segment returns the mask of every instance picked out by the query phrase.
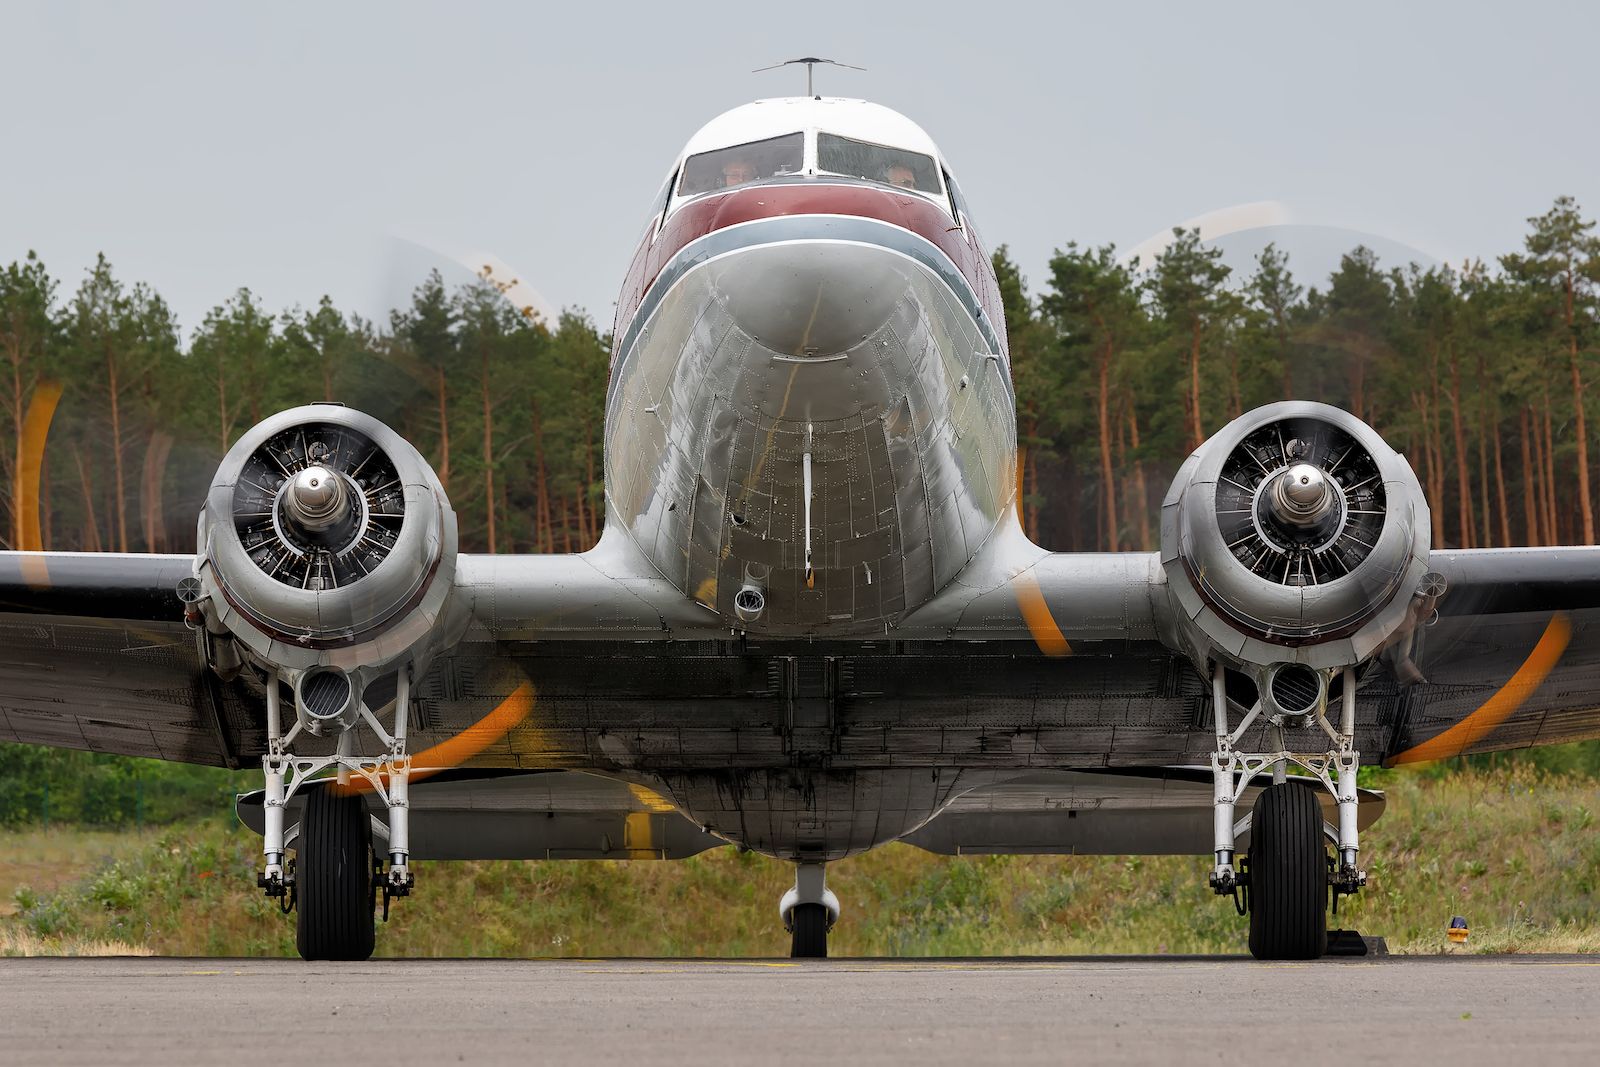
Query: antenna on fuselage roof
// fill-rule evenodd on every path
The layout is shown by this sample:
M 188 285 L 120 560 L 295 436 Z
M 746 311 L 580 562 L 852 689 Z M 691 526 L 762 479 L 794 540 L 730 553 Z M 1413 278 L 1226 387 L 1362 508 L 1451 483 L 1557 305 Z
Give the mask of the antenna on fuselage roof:
M 753 72 L 757 73 L 773 70 L 792 65 L 806 65 L 806 96 L 811 97 L 815 96 L 814 90 L 813 71 L 816 65 L 832 65 L 838 67 L 865 72 L 866 68 L 817 57 L 804 57 L 783 62 L 762 68 L 758 68 Z

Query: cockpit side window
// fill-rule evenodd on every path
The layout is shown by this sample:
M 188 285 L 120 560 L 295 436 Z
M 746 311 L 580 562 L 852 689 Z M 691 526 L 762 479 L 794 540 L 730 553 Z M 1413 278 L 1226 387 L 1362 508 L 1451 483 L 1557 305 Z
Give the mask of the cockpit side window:
M 964 219 L 967 214 L 967 208 L 964 198 L 954 180 L 946 170 L 944 176 L 952 207 L 952 213 L 959 219 Z
M 649 225 L 653 227 L 661 223 L 665 216 L 666 209 L 671 200 L 678 176 L 678 172 L 674 171 L 669 177 L 664 185 L 654 198 L 653 205 L 653 212 Z
M 804 138 L 801 132 L 697 154 L 685 160 L 678 196 L 690 196 L 732 187 L 781 175 L 800 173 L 803 167 Z
M 857 177 L 898 187 L 937 195 L 941 193 L 937 167 L 932 157 L 917 152 L 859 141 L 825 132 L 818 134 L 818 171 Z

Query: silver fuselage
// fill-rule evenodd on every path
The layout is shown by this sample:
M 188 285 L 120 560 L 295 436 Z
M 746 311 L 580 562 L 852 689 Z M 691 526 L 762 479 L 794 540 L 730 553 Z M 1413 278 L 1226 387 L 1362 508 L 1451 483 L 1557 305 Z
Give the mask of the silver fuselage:
M 656 281 L 621 338 L 608 399 L 605 446 L 608 521 L 626 533 L 657 569 L 686 594 L 747 632 L 790 635 L 882 633 L 949 583 L 1014 512 L 1016 452 L 1014 403 L 1003 335 L 944 252 L 915 232 L 875 218 L 805 213 L 723 227 L 684 246 Z M 757 618 L 739 617 L 734 601 L 741 588 L 761 588 L 765 607 Z

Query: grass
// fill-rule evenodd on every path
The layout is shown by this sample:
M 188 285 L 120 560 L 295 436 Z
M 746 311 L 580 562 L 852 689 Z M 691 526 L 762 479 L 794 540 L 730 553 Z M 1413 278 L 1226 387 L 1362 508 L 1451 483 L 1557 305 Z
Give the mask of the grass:
M 0 830 L 0 917 L 16 913 L 15 897 L 18 888 L 27 887 L 36 892 L 53 892 L 78 880 L 131 851 L 145 847 L 156 839 L 157 833 L 149 830 L 133 831 L 86 830 L 58 825 L 54 827 L 36 827 L 20 830 Z
M 1343 902 L 1337 924 L 1385 936 L 1398 952 L 1600 952 L 1600 827 L 1595 826 L 1593 780 L 1514 768 L 1470 770 L 1440 778 L 1392 771 L 1381 784 L 1391 792 L 1389 812 L 1364 839 L 1372 883 L 1361 897 Z M 948 859 L 896 844 L 833 866 L 828 876 L 845 909 L 830 946 L 834 954 L 881 956 L 1243 952 L 1246 924 L 1204 887 L 1208 859 L 1191 857 L 993 857 Z M 769 956 L 787 951 L 775 905 L 793 877 L 786 864 L 724 848 L 683 862 L 459 862 L 418 864 L 418 894 L 396 903 L 392 921 L 378 930 L 380 956 Z M 252 889 L 260 839 L 217 821 L 171 828 L 158 836 L 129 840 L 118 858 L 80 864 L 75 879 L 17 889 L 15 915 L 0 919 L 0 952 L 92 950 L 111 945 L 176 955 L 292 955 L 295 924 Z M 72 835 L 0 834 L 0 871 L 79 847 Z M 1449 949 L 1444 932 L 1453 914 L 1467 917 L 1473 932 L 1465 949 Z M 114 838 L 83 833 L 84 855 L 103 857 Z

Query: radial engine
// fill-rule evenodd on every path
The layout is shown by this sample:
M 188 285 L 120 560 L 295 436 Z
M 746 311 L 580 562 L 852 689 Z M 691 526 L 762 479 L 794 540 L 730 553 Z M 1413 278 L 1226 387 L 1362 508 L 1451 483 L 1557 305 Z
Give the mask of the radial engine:
M 419 678 L 433 656 L 459 638 L 468 614 L 454 583 L 457 554 L 457 522 L 435 473 L 413 446 L 376 419 L 340 405 L 314 404 L 280 412 L 252 428 L 228 452 L 214 478 L 199 519 L 195 579 L 182 590 L 191 623 L 202 630 L 209 662 L 225 678 L 236 675 L 248 660 L 267 672 L 272 697 L 279 682 L 292 692 L 301 728 L 312 736 L 338 735 L 358 721 L 363 705 L 376 715 L 394 704 L 401 671 Z
M 1427 581 L 1431 513 L 1410 464 L 1362 420 L 1338 408 L 1311 402 L 1285 402 L 1258 408 L 1234 420 L 1199 447 L 1182 466 L 1162 505 L 1161 547 L 1168 592 L 1168 637 L 1209 678 L 1214 666 L 1224 666 L 1252 678 L 1269 713 L 1293 718 L 1321 711 L 1326 705 L 1330 680 L 1343 668 L 1361 665 L 1409 633 L 1439 590 Z

